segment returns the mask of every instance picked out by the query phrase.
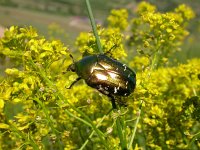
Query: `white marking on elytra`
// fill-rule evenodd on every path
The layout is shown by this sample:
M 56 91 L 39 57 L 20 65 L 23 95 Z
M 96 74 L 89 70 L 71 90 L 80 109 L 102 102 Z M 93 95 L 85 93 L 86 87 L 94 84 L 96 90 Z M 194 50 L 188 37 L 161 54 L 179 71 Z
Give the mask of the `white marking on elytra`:
M 115 69 L 118 70 L 118 68 Z
M 126 85 L 128 85 L 128 81 L 127 80 Z
M 108 91 L 104 91 L 104 92 L 107 96 L 109 93 Z
M 114 87 L 114 93 L 117 93 L 117 89 L 118 88 Z
M 123 95 L 126 96 L 128 94 L 126 93 Z
M 126 70 L 126 66 L 124 66 L 124 72 Z
M 108 90 L 108 87 L 105 87 L 105 90 Z
M 102 85 L 100 83 L 99 87 L 99 90 L 102 90 Z
M 129 79 L 130 75 L 130 73 L 128 76 Z

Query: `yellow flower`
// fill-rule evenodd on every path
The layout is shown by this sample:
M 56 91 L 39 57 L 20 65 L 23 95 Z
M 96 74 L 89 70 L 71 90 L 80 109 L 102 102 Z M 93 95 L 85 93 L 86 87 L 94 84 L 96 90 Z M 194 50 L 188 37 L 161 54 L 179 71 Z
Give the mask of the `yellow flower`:
M 9 125 L 4 123 L 0 123 L 0 129 L 8 129 L 9 127 Z
M 117 10 L 112 10 L 110 14 L 107 19 L 109 23 L 109 27 L 113 27 L 118 28 L 122 30 L 124 30 L 128 25 L 128 20 L 127 22 L 128 16 L 128 11 L 125 9 L 121 9 Z
M 3 109 L 4 107 L 4 100 L 2 99 L 0 99 L 0 109 Z

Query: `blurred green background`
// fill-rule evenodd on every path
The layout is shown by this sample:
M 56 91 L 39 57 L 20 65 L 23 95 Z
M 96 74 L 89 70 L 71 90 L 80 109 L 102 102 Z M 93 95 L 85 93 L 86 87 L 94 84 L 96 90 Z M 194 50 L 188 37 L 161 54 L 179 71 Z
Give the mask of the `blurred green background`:
M 57 27 L 66 34 L 56 33 L 55 37 L 61 40 L 72 49 L 75 49 L 74 45 L 74 41 L 81 31 L 91 31 L 91 27 L 87 16 L 87 12 L 85 4 L 85 0 L 0 0 L 0 36 L 2 36 L 3 29 L 4 29 L 13 25 L 24 26 L 22 27 L 31 25 L 37 29 L 39 33 L 43 35 L 49 39 L 50 37 L 49 28 Z M 172 10 L 180 4 L 184 3 L 188 5 L 193 9 L 196 14 L 196 18 L 191 21 L 188 28 L 190 34 L 185 41 L 184 45 L 182 47 L 182 52 L 174 54 L 173 58 L 177 58 L 178 62 L 184 62 L 188 59 L 195 57 L 200 57 L 200 35 L 200 0 L 165 0 L 167 1 L 159 0 L 149 0 L 147 1 L 157 6 L 159 11 L 163 12 Z M 106 24 L 106 19 L 111 9 L 127 8 L 130 13 L 130 18 L 134 17 L 134 12 L 138 3 L 142 0 L 114 0 L 110 1 L 106 0 L 90 0 L 95 18 L 98 23 L 102 25 Z

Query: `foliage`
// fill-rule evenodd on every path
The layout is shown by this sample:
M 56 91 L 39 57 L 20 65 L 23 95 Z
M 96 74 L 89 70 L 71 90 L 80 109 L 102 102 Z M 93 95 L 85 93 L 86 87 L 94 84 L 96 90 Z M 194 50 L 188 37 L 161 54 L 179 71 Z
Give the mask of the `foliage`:
M 138 17 L 132 19 L 131 27 L 132 29 L 132 35 L 131 35 L 129 40 L 129 44 L 134 46 L 137 50 L 137 51 L 143 55 L 152 56 L 156 53 L 159 57 L 157 61 L 165 61 L 167 57 L 178 50 L 180 50 L 179 47 L 182 43 L 185 38 L 189 33 L 185 28 L 189 20 L 193 18 L 194 16 L 194 12 L 187 6 L 183 4 L 178 7 L 172 12 L 161 13 L 156 11 L 156 7 L 149 4 L 145 2 L 141 2 L 143 3 L 140 3 L 137 9 L 136 13 Z
M 121 9 L 119 10 L 112 10 L 110 14 L 107 19 L 108 21 L 109 26 L 116 28 L 120 28 L 122 30 L 126 29 L 126 28 L 128 25 L 128 19 L 127 21 L 128 17 L 128 13 L 126 9 Z
M 101 43 L 104 53 L 106 53 L 116 59 L 122 58 L 123 57 L 127 55 L 125 52 L 125 49 L 123 43 L 123 34 L 121 33 L 119 28 L 108 28 L 100 29 L 100 26 L 99 28 L 99 33 L 98 33 L 101 39 Z M 92 33 L 88 33 L 82 32 L 76 41 L 76 45 L 77 45 L 80 52 L 84 54 L 82 55 L 93 54 L 97 54 L 98 52 L 98 51 L 95 38 L 93 34 Z
M 125 61 L 133 68 L 137 69 L 137 86 L 135 92 L 127 98 L 123 98 L 127 103 L 127 108 L 122 107 L 118 111 L 110 113 L 112 107 L 108 97 L 89 87 L 85 83 L 80 82 L 71 89 L 66 89 L 77 77 L 76 73 L 66 72 L 66 69 L 72 62 L 69 56 L 69 50 L 59 41 L 54 40 L 50 41 L 39 35 L 33 27 L 21 28 L 13 26 L 5 32 L 4 37 L 0 39 L 0 55 L 2 59 L 6 58 L 13 62 L 13 68 L 7 68 L 5 71 L 6 75 L 0 78 L 0 149 L 12 149 L 16 148 L 23 149 L 64 149 L 68 150 L 81 148 L 92 149 L 120 149 L 120 141 L 116 126 L 119 116 L 124 129 L 123 132 L 128 142 L 135 127 L 135 118 L 137 118 L 140 101 L 143 101 L 141 117 L 133 144 L 131 149 L 196 149 L 200 148 L 199 136 L 200 125 L 199 121 L 200 115 L 199 109 L 200 105 L 199 99 L 200 87 L 199 77 L 200 63 L 199 59 L 188 60 L 187 64 L 182 64 L 172 67 L 167 67 L 158 59 L 167 60 L 168 56 L 178 49 L 181 44 L 188 33 L 186 29 L 188 22 L 194 15 L 191 9 L 184 5 L 179 6 L 174 12 L 163 13 L 157 12 L 155 7 L 147 3 L 142 3 L 138 6 L 137 17 L 128 23 L 132 28 L 130 38 L 127 39 L 122 29 L 126 29 L 124 23 L 118 27 L 116 24 L 123 15 L 119 15 L 121 10 L 112 11 L 108 27 L 99 27 L 98 30 L 103 48 L 104 52 L 111 57 Z M 77 39 L 76 44 L 80 52 L 84 55 L 97 53 L 97 48 L 94 36 L 90 33 L 81 33 Z M 125 43 L 129 43 L 129 49 L 136 48 L 140 53 L 136 56 L 131 55 L 131 51 L 125 51 Z M 124 58 L 128 55 L 134 59 L 129 61 Z M 158 65 L 157 69 L 155 66 L 156 62 Z M 129 21 L 125 19 L 123 22 Z
M 189 144 L 192 137 L 196 132 L 193 130 L 198 130 L 200 126 L 199 122 L 196 116 L 200 116 L 198 109 L 199 101 L 197 98 L 194 102 L 186 100 L 196 95 L 199 95 L 199 88 L 200 83 L 198 77 L 197 78 L 199 67 L 199 59 L 191 60 L 186 64 L 179 65 L 178 67 L 168 68 L 160 68 L 152 73 L 150 77 L 148 77 L 149 71 L 146 71 L 142 74 L 138 74 L 138 85 L 135 94 L 136 99 L 141 99 L 145 101 L 145 105 L 143 109 L 142 122 L 139 127 L 141 130 L 139 134 L 145 137 L 145 139 L 147 146 L 152 149 L 159 148 L 188 149 L 187 144 Z M 196 103 L 195 107 L 189 107 L 194 105 L 192 103 Z M 195 117 L 189 117 L 188 114 L 189 114 Z

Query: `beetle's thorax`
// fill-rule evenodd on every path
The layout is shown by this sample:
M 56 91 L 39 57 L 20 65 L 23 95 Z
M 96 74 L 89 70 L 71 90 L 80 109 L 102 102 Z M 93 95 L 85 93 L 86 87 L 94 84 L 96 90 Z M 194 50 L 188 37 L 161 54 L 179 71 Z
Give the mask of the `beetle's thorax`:
M 86 79 L 90 76 L 91 72 L 91 71 L 96 63 L 97 63 L 97 56 L 95 55 L 89 55 L 91 56 L 87 56 L 75 63 L 75 70 L 77 71 L 75 71 L 81 78 Z

